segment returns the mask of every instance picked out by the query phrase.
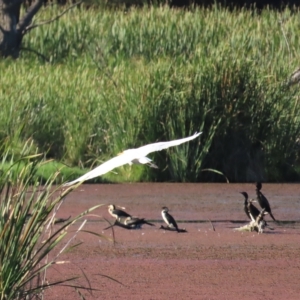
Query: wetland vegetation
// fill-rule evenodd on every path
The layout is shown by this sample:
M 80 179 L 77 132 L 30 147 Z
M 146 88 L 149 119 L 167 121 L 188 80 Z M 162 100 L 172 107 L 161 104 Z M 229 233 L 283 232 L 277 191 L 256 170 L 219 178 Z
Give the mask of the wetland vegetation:
M 229 10 L 215 6 L 211 9 L 198 8 L 182 10 L 162 6 L 124 9 L 110 9 L 99 7 L 87 9 L 80 7 L 71 10 L 57 21 L 32 30 L 24 39 L 24 48 L 30 48 L 42 53 L 43 57 L 24 50 L 18 60 L 6 59 L 1 61 L 1 86 L 0 137 L 3 142 L 10 144 L 11 156 L 20 157 L 25 142 L 32 141 L 32 152 L 44 153 L 45 158 L 56 160 L 54 167 L 63 173 L 68 168 L 61 168 L 61 163 L 78 168 L 72 176 L 64 175 L 63 180 L 75 178 L 81 173 L 79 168 L 90 168 L 114 156 L 122 150 L 158 141 L 181 138 L 200 130 L 204 132 L 199 142 L 193 142 L 151 156 L 161 168 L 159 172 L 146 168 L 123 168 L 103 178 L 115 181 L 224 181 L 224 177 L 216 173 L 202 171 L 209 169 L 219 170 L 232 182 L 241 182 L 257 180 L 270 181 L 299 181 L 299 134 L 300 120 L 299 85 L 291 86 L 287 84 L 290 75 L 299 64 L 299 14 L 287 9 L 281 12 L 269 10 L 258 12 L 246 10 Z M 36 21 L 49 19 L 58 14 L 61 8 L 51 5 L 42 9 Z
M 23 50 L 19 59 L 1 59 L 0 122 L 1 155 L 0 190 L 1 194 L 0 247 L 0 299 L 41 299 L 45 289 L 55 285 L 65 285 L 74 287 L 82 299 L 79 289 L 92 290 L 88 280 L 86 286 L 77 286 L 75 277 L 47 283 L 46 270 L 53 265 L 66 263 L 59 255 L 81 244 L 71 244 L 72 240 L 85 224 L 84 219 L 69 240 L 64 239 L 70 226 L 101 205 L 95 206 L 54 228 L 56 214 L 71 189 L 63 191 L 53 184 L 74 178 L 125 149 L 159 141 L 177 139 L 203 130 L 200 139 L 153 155 L 153 159 L 160 167 L 159 171 L 139 166 L 121 168 L 99 179 L 116 181 L 224 181 L 223 173 L 231 182 L 260 180 L 269 181 L 297 181 L 300 175 L 299 142 L 300 111 L 299 85 L 289 86 L 289 76 L 299 63 L 299 15 L 288 10 L 281 12 L 266 10 L 259 13 L 242 10 L 229 11 L 223 8 L 179 10 L 163 6 L 125 9 L 86 8 L 80 7 L 68 12 L 57 22 L 38 27 L 24 38 L 24 49 L 33 49 L 43 55 L 39 55 Z M 42 21 L 58 15 L 60 7 L 46 6 L 37 17 Z

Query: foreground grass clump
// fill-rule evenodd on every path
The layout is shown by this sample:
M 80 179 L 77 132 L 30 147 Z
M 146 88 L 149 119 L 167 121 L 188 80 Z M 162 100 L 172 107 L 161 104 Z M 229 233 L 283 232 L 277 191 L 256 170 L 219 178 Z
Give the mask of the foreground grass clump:
M 42 299 L 44 291 L 49 288 L 58 285 L 69 286 L 78 289 L 92 290 L 88 283 L 86 287 L 75 284 L 78 277 L 68 278 L 56 282 L 46 281 L 46 272 L 52 265 L 68 263 L 60 259 L 61 255 L 69 249 L 76 246 L 70 242 L 83 227 L 87 220 L 83 220 L 73 237 L 68 240 L 64 239 L 70 226 L 81 219 L 90 211 L 100 206 L 94 207 L 78 216 L 67 220 L 61 224 L 56 224 L 56 214 L 67 195 L 72 189 L 62 192 L 59 187 L 52 186 L 57 174 L 51 175 L 45 185 L 41 186 L 35 178 L 35 173 L 41 163 L 38 155 L 24 156 L 20 162 L 21 166 L 17 166 L 18 174 L 12 168 L 1 173 L 0 180 L 0 294 L 0 300 L 19 299 Z
M 16 62 L 1 60 L 0 65 L 6 70 L 1 79 L 0 93 L 3 107 L 0 112 L 0 139 L 13 139 L 20 127 L 25 127 L 15 145 L 32 136 L 36 146 L 50 157 L 72 166 L 91 167 L 99 164 L 125 149 L 159 141 L 181 138 L 200 130 L 204 132 L 200 142 L 193 142 L 151 156 L 162 169 L 158 172 L 146 168 L 140 169 L 124 167 L 117 171 L 119 175 L 109 174 L 107 178 L 135 181 L 155 180 L 162 181 L 224 181 L 223 177 L 216 173 L 202 171 L 209 169 L 219 170 L 231 181 L 294 181 L 299 179 L 299 147 L 300 117 L 299 88 L 287 86 L 288 77 L 298 64 L 299 35 L 297 31 L 300 21 L 297 15 L 288 10 L 281 13 L 266 9 L 259 14 L 244 10 L 229 11 L 215 7 L 211 9 L 174 10 L 164 6 L 129 10 L 77 9 L 65 15 L 57 22 L 39 28 L 26 37 L 24 46 L 38 50 L 48 57 L 50 63 L 46 63 L 29 53 L 24 52 L 22 58 Z M 58 8 L 46 7 L 39 16 L 43 21 L 58 13 Z

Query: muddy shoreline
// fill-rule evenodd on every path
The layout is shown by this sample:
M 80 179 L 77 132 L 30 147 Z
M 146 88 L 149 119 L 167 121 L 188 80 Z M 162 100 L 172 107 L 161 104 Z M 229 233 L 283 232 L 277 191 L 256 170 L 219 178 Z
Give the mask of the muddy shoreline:
M 94 205 L 106 204 L 89 217 L 85 229 L 113 238 L 112 230 L 102 231 L 108 224 L 103 218 L 113 221 L 107 211 L 107 205 L 112 203 L 125 206 L 127 211 L 137 216 L 147 218 L 155 223 L 155 227 L 145 226 L 140 230 L 128 230 L 121 228 L 114 228 L 115 243 L 81 232 L 73 242 L 84 242 L 80 247 L 66 254 L 61 258 L 71 263 L 55 266 L 48 273 L 48 280 L 52 281 L 70 276 L 85 274 L 91 286 L 100 291 L 94 291 L 93 295 L 83 292 L 87 299 L 118 299 L 126 297 L 135 299 L 298 299 L 300 292 L 300 241 L 300 184 L 264 184 L 263 191 L 270 202 L 274 216 L 282 222 L 277 224 L 267 217 L 274 230 L 268 230 L 263 234 L 244 232 L 235 232 L 233 228 L 241 226 L 247 219 L 243 211 L 243 197 L 238 193 L 245 190 L 251 198 L 255 196 L 254 184 L 185 184 L 141 183 L 139 184 L 113 184 L 83 185 L 69 195 L 59 211 L 59 217 L 73 216 Z M 181 228 L 186 228 L 187 233 L 171 232 L 159 229 L 161 224 L 160 208 L 167 205 Z M 46 292 L 46 299 L 80 299 L 73 288 L 57 287 Z M 82 277 L 77 283 L 86 285 L 87 281 Z M 75 224 L 70 230 L 74 232 L 79 224 Z M 214 231 L 209 220 L 214 224 Z

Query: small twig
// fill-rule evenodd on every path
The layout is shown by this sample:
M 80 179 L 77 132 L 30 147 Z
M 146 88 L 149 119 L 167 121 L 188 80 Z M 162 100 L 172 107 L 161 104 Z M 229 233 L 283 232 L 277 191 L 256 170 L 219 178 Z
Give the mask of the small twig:
M 62 198 L 60 202 L 57 204 L 47 225 L 46 224 L 46 228 L 45 232 L 47 232 L 49 229 L 48 238 L 51 236 L 51 232 L 52 232 L 50 227 L 52 223 L 55 223 L 54 219 L 59 209 L 63 202 L 64 202 L 65 198 Z M 45 269 L 44 272 L 42 281 L 43 283 L 46 282 L 47 269 Z M 48 262 L 49 254 L 48 253 L 45 260 L 46 264 Z M 68 220 L 70 218 L 69 216 Z M 58 257 L 57 255 L 56 259 Z
M 110 221 L 108 219 L 104 218 L 104 220 L 108 222 L 110 225 L 110 226 L 103 230 L 105 230 L 111 228 L 112 230 L 112 232 L 114 244 L 114 247 L 116 243 L 115 240 L 115 236 L 114 227 L 115 223 L 112 225 Z
M 40 23 L 35 24 L 27 26 L 24 31 L 24 35 L 25 34 L 31 30 L 37 27 L 47 24 L 51 23 L 57 20 L 65 14 L 70 10 L 74 8 L 74 7 L 79 5 L 84 2 L 83 1 L 79 1 L 65 9 L 63 12 L 52 19 L 44 21 Z
M 116 223 L 115 221 L 113 224 L 101 230 L 103 230 L 104 231 L 113 227 L 117 224 Z
M 37 0 L 30 6 L 23 18 L 19 21 L 18 26 L 18 31 L 23 35 L 25 34 L 27 25 L 31 23 L 33 18 L 40 9 L 42 6 L 44 1 L 42 0 Z
M 25 47 L 21 47 L 20 50 L 24 50 L 27 51 L 32 52 L 43 59 L 47 62 L 49 63 L 50 61 L 46 56 L 33 49 Z
M 50 228 L 51 224 L 55 223 L 54 222 L 55 217 L 60 207 L 64 201 L 64 199 L 61 199 L 61 200 L 55 207 L 52 215 L 46 227 L 46 231 Z
M 213 231 L 215 231 L 215 228 L 211 220 L 209 219 L 208 219 L 212 227 Z
M 59 252 L 53 260 L 54 261 L 59 257 L 68 246 L 71 242 L 74 239 L 84 226 L 87 221 L 86 219 L 85 219 L 75 233 L 69 240 L 66 244 Z
M 283 21 L 281 18 L 279 21 L 282 33 L 283 33 L 284 38 L 287 45 L 288 50 L 289 54 L 289 58 L 291 62 L 291 53 L 289 44 L 284 30 L 283 25 Z

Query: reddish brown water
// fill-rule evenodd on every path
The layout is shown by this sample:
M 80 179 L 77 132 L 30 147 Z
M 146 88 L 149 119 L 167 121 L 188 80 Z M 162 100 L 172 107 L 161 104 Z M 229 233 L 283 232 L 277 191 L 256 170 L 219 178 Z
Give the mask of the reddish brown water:
M 62 259 L 71 263 L 54 266 L 47 277 L 50 282 L 55 280 L 77 275 L 83 276 L 76 283 L 87 285 L 82 272 L 88 277 L 91 287 L 99 290 L 90 295 L 86 292 L 81 292 L 89 299 L 202 299 L 300 299 L 300 222 L 275 224 L 268 215 L 266 219 L 275 230 L 267 229 L 264 234 L 234 231 L 233 228 L 245 225 L 234 221 L 247 221 L 243 208 L 243 196 L 238 193 L 245 190 L 251 197 L 255 197 L 255 189 L 253 184 L 152 184 L 121 184 L 83 185 L 69 195 L 59 212 L 59 217 L 74 216 L 88 208 L 101 203 L 106 205 L 92 213 L 100 217 L 89 216 L 85 229 L 112 237 L 112 230 L 102 231 L 108 225 L 102 218 L 112 219 L 107 211 L 107 205 L 112 203 L 125 206 L 127 211 L 133 215 L 146 218 L 155 222 L 156 227 L 145 226 L 140 230 L 129 231 L 120 227 L 114 229 L 116 244 L 85 233 L 78 234 L 73 243 L 84 242 L 81 246 L 62 256 Z M 280 221 L 300 221 L 300 184 L 264 184 L 262 191 L 269 200 L 273 214 Z M 162 206 L 168 206 L 181 228 L 186 228 L 187 233 L 170 232 L 159 229 L 161 220 L 160 210 Z M 66 300 L 79 298 L 74 290 L 66 287 L 56 287 L 46 292 L 46 299 L 62 299 Z M 70 229 L 74 232 L 78 228 L 78 224 Z M 214 224 L 214 232 L 208 219 Z

